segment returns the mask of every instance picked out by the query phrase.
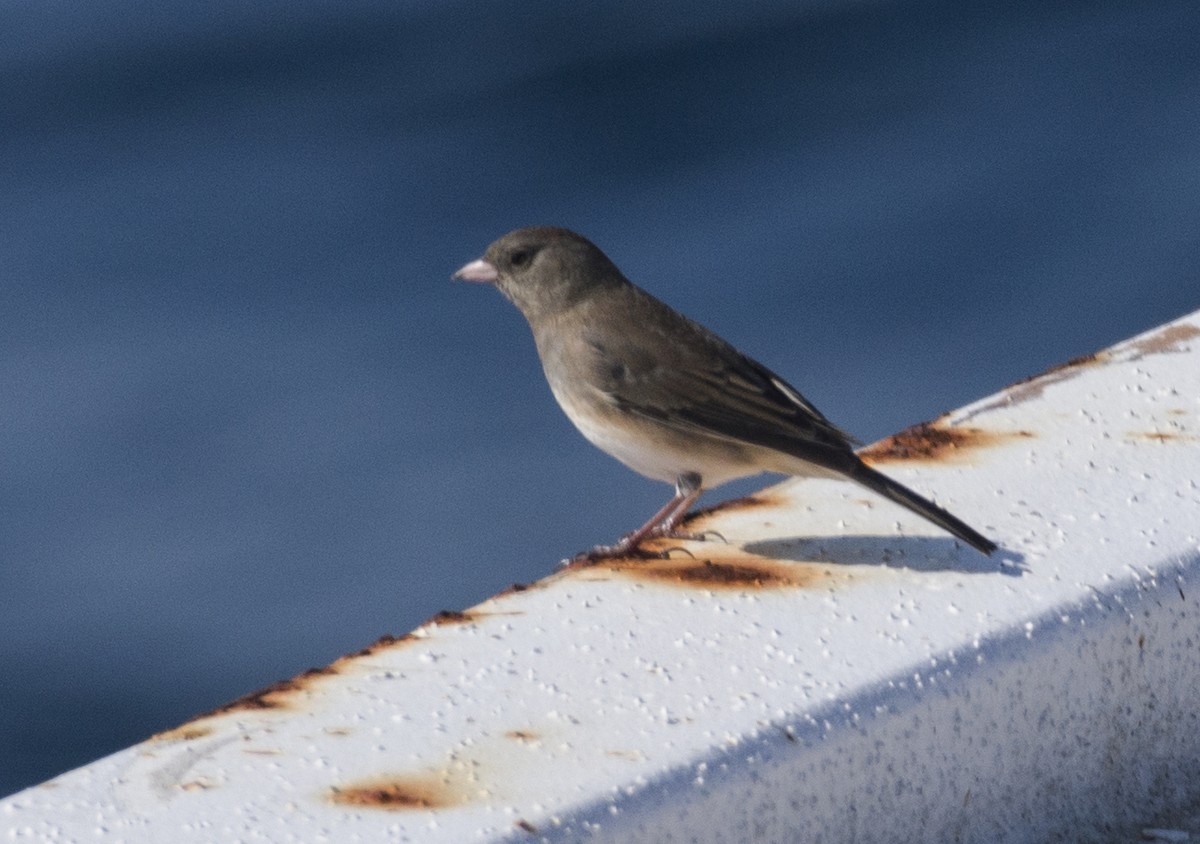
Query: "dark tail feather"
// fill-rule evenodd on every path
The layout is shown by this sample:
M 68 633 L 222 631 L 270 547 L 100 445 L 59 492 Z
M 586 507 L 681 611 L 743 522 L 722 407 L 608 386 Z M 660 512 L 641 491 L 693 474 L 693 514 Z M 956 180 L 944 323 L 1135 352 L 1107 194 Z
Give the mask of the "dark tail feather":
M 885 475 L 860 462 L 857 467 L 848 473 L 854 481 L 923 517 L 930 522 L 942 528 L 985 555 L 989 555 L 997 549 L 997 545 L 945 510 Z

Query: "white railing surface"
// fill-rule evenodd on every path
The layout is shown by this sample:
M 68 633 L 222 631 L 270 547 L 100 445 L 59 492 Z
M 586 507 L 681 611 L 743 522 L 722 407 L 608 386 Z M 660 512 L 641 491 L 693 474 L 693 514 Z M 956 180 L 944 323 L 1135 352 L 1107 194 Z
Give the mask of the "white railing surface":
M 1200 321 L 1200 311 L 1086 359 L 1078 360 L 868 448 L 863 456 L 1000 542 L 1001 551 L 987 559 L 910 514 L 845 482 L 791 480 L 693 519 L 692 528 L 718 532 L 704 542 L 678 542 L 669 560 L 607 564 L 561 572 L 460 613 L 444 613 L 406 637 L 387 640 L 0 802 L 0 840 L 48 842 L 425 842 L 517 841 L 680 842 L 1100 840 L 1196 799 L 1200 790 Z

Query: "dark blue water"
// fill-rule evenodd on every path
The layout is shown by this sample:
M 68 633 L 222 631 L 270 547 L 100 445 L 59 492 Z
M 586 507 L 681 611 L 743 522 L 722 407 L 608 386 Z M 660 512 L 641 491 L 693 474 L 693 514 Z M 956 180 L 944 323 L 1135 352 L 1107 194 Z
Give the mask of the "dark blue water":
M 584 231 L 639 282 L 787 376 L 836 422 L 868 441 L 1200 306 L 1200 7 L 1193 2 L 656 4 L 460 3 L 146 4 L 101 0 L 91 4 L 0 5 L 0 373 L 0 794 L 118 749 L 233 697 L 549 571 L 559 558 L 633 528 L 670 493 L 588 447 L 552 404 L 522 318 L 494 291 L 447 280 L 496 236 L 519 225 L 552 222 Z

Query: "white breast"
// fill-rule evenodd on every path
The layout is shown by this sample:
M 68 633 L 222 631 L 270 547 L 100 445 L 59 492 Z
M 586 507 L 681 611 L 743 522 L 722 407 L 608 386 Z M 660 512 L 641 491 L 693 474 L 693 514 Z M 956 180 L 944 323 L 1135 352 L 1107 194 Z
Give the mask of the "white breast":
M 745 449 L 735 444 L 696 435 L 692 437 L 649 420 L 624 414 L 612 407 L 604 396 L 597 392 L 587 397 L 576 395 L 576 390 L 564 391 L 551 382 L 552 391 L 563 410 L 580 432 L 595 446 L 644 476 L 674 484 L 681 474 L 692 472 L 699 474 L 706 489 L 739 477 L 757 474 L 763 470 L 749 462 Z

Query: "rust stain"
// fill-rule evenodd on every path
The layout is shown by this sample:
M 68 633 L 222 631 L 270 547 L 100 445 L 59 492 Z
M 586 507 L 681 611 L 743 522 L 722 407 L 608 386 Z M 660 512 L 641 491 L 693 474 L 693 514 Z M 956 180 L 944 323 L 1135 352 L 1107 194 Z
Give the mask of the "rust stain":
M 1175 442 L 1185 442 L 1200 441 L 1200 436 L 1182 432 L 1129 432 L 1126 438 L 1134 439 L 1154 441 L 1162 443 Z
M 331 801 L 337 805 L 379 809 L 389 811 L 426 810 L 442 809 L 462 805 L 470 801 L 470 796 L 465 789 L 451 782 L 448 776 L 433 774 L 410 776 L 381 777 L 342 787 L 332 787 L 329 794 Z
M 150 741 L 191 741 L 211 735 L 213 731 L 211 727 L 196 724 L 189 722 L 177 727 L 158 733 L 150 737 Z
M 801 588 L 811 586 L 832 576 L 824 566 L 799 563 L 781 563 L 745 555 L 732 560 L 718 561 L 702 559 L 672 557 L 667 559 L 623 559 L 604 562 L 577 570 L 587 577 L 594 577 L 601 571 L 614 572 L 630 578 L 692 588 L 743 590 L 751 589 Z
M 1034 438 L 1034 433 L 1027 431 L 994 431 L 973 427 L 946 427 L 937 422 L 927 422 L 915 425 L 882 440 L 858 452 L 859 457 L 869 464 L 905 461 L 940 462 L 958 462 L 964 460 L 971 451 L 999 445 L 1017 439 Z
M 779 498 L 766 495 L 752 495 L 717 503 L 711 506 L 699 509 L 690 514 L 687 521 L 693 521 L 722 512 L 734 510 L 745 510 L 780 506 L 781 502 Z
M 1074 358 L 1064 363 L 1056 365 L 1040 373 L 1015 382 L 1006 388 L 997 400 L 975 410 L 972 415 L 1003 407 L 1015 405 L 1041 397 L 1048 387 L 1071 379 L 1080 374 L 1089 367 L 1108 362 L 1112 358 L 1108 352 L 1103 351 Z
M 355 660 L 373 655 L 382 650 L 406 645 L 420 638 L 410 633 L 399 636 L 386 634 L 366 648 L 339 659 L 327 667 L 310 669 L 295 677 L 277 682 L 211 710 L 198 715 L 181 725 L 154 735 L 150 740 L 159 741 L 194 740 L 209 735 L 213 732 L 213 727 L 202 722 L 227 713 L 238 711 L 259 711 L 287 709 L 295 696 L 311 689 L 315 682 L 324 677 L 338 674 Z M 439 613 L 434 623 L 451 623 L 441 618 L 448 613 Z
M 1130 360 L 1137 360 L 1150 355 L 1182 352 L 1189 350 L 1183 344 L 1200 336 L 1200 329 L 1190 324 L 1183 323 L 1168 326 L 1148 336 L 1130 342 L 1127 347 L 1135 351 L 1135 355 Z
M 524 742 L 532 742 L 540 740 L 540 736 L 537 732 L 529 730 L 510 730 L 504 734 L 506 738 Z
M 1082 373 L 1087 368 L 1112 361 L 1115 353 L 1120 359 L 1135 361 L 1151 355 L 1182 352 L 1187 350 L 1186 343 L 1200 337 L 1200 328 L 1190 324 L 1183 323 L 1168 326 L 1146 337 L 1115 347 L 1114 351 L 1106 350 L 1075 358 L 1050 368 L 1041 373 L 1015 382 L 1004 390 L 998 399 L 976 409 L 972 416 L 998 408 L 1015 405 L 1040 397 L 1046 388 L 1070 379 Z
M 421 624 L 420 627 L 431 626 L 438 626 L 464 624 L 474 623 L 483 614 L 476 611 L 464 611 L 442 610 L 431 617 Z
M 520 819 L 515 822 L 515 826 L 519 829 L 530 834 L 537 834 L 538 830 L 537 827 L 528 821 L 523 819 Z
M 506 588 L 498 593 L 497 593 L 496 597 L 507 596 L 505 595 L 520 593 L 532 588 L 530 584 L 518 583 L 512 583 Z
M 369 646 L 351 654 L 340 658 L 333 663 L 334 667 L 338 667 L 357 659 L 371 656 L 382 650 L 404 646 L 414 642 L 419 639 L 410 632 L 399 636 L 385 634 Z
M 333 666 L 323 668 L 312 668 L 293 678 L 280 681 L 236 699 L 204 714 L 193 720 L 199 720 L 234 711 L 257 711 L 287 708 L 291 702 L 291 698 L 309 689 L 320 678 L 339 673 Z
M 407 633 L 400 636 L 386 634 L 382 636 L 372 644 L 358 651 L 339 658 L 326 670 L 330 673 L 337 673 L 347 668 L 357 661 L 361 659 L 370 657 L 382 651 L 403 647 L 419 641 L 421 637 L 417 636 L 412 633 Z

